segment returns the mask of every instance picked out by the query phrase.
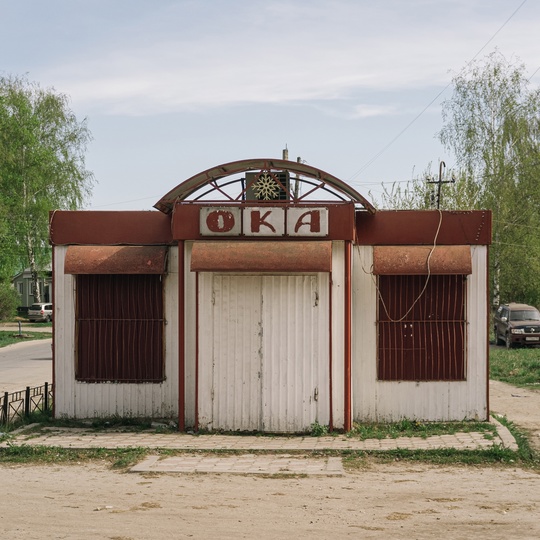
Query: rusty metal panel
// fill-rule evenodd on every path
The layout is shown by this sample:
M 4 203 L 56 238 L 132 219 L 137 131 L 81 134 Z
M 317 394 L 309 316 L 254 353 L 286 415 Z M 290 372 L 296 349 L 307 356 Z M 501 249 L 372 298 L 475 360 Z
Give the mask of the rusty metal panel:
M 49 229 L 50 240 L 53 245 L 91 245 L 147 245 L 172 244 L 171 218 L 159 212 L 139 211 L 72 211 L 56 210 L 49 213 Z
M 163 291 L 161 275 L 78 275 L 76 285 L 76 347 L 77 355 L 75 376 L 77 380 L 89 382 L 162 382 L 164 377 L 163 318 Z
M 465 309 L 466 277 L 459 275 L 433 275 L 429 276 L 379 276 L 378 337 L 378 380 L 431 381 L 465 380 Z
M 166 267 L 168 248 L 164 246 L 68 246 L 64 269 L 65 274 L 166 274 Z
M 438 245 L 490 245 L 492 240 L 492 215 L 490 210 L 462 211 L 412 210 L 393 211 L 389 210 L 381 210 L 372 215 L 360 212 L 356 212 L 357 243 L 363 245 L 433 245 L 436 237 Z
M 258 272 L 330 272 L 332 259 L 332 244 L 328 241 L 322 241 L 312 242 L 308 241 L 282 242 L 263 241 L 253 242 L 217 241 L 195 242 L 192 249 L 191 266 L 191 271 Z
M 434 248 L 429 246 L 375 246 L 373 252 L 373 273 L 377 275 L 400 275 L 451 274 L 470 275 L 472 271 L 472 264 L 470 246 L 466 245 L 458 246 L 447 246 L 441 245 Z

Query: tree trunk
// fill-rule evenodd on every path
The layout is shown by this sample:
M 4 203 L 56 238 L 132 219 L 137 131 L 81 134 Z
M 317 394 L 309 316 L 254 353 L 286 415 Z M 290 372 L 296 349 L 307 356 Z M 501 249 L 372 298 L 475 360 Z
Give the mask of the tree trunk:
M 31 288 L 35 303 L 41 303 L 41 293 L 39 281 L 38 270 L 36 264 L 35 257 L 33 249 L 30 248 L 29 251 L 30 267 L 31 277 Z

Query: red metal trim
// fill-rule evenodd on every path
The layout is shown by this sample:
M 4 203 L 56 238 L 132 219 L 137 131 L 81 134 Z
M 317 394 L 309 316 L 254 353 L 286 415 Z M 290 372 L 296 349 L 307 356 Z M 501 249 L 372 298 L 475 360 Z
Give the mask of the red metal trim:
M 332 338 L 332 331 L 333 327 L 332 322 L 332 273 L 330 273 L 329 278 L 329 405 L 330 409 L 329 414 L 329 430 L 333 431 L 334 428 L 333 423 L 333 387 L 332 370 L 333 366 L 332 345 L 333 345 Z
M 222 164 L 197 174 L 181 183 L 171 190 L 156 203 L 154 207 L 167 214 L 172 212 L 175 202 L 181 200 L 185 200 L 200 187 L 221 178 L 253 170 L 266 170 L 270 171 L 279 170 L 285 171 L 316 179 L 321 182 L 331 185 L 338 191 L 353 201 L 362 204 L 369 213 L 375 213 L 375 207 L 353 188 L 338 178 L 312 166 L 302 163 L 285 160 L 268 158 L 243 160 Z
M 199 275 L 200 274 L 196 273 L 196 287 L 195 296 L 196 300 L 195 305 L 195 312 L 196 328 L 195 337 L 196 341 L 195 352 L 195 395 L 194 430 L 198 432 L 199 425 L 198 410 L 199 400 Z
M 345 330 L 344 336 L 345 342 L 345 356 L 344 360 L 345 364 L 344 397 L 345 398 L 344 409 L 344 428 L 345 432 L 350 431 L 352 426 L 351 395 L 351 382 L 352 346 L 351 342 L 352 320 L 352 305 L 351 260 L 351 251 L 352 247 L 351 242 L 345 242 L 345 316 L 344 320 Z
M 486 300 L 488 317 L 486 322 L 487 326 L 486 341 L 486 399 L 487 415 L 485 420 L 489 422 L 490 412 L 490 393 L 489 389 L 490 371 L 490 346 L 489 339 L 491 320 L 491 308 L 490 287 L 489 264 L 489 259 L 490 249 L 487 245 L 486 262 Z
M 178 431 L 185 431 L 185 285 L 184 262 L 185 258 L 184 249 L 184 242 L 178 242 L 178 357 L 179 366 L 178 409 Z
M 55 351 L 55 344 L 56 322 L 56 318 L 53 311 L 52 324 L 52 376 L 53 392 L 56 392 L 56 386 Z M 52 253 L 52 266 L 53 270 L 52 275 L 52 290 L 53 310 L 57 303 L 56 304 L 55 291 L 55 279 L 56 281 L 55 262 L 56 257 L 55 254 L 55 249 L 53 246 Z M 56 406 L 55 405 L 56 401 L 54 398 L 52 401 L 52 415 L 54 419 Z
M 328 241 L 312 242 L 275 242 L 269 241 L 249 242 L 227 241 L 211 241 L 207 242 L 194 242 L 191 260 L 191 271 L 201 271 L 276 272 L 330 272 L 332 244 Z

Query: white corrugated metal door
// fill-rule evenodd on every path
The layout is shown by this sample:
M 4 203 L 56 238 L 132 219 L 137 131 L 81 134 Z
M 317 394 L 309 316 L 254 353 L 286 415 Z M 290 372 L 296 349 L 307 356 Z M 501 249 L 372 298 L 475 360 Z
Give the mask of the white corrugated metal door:
M 213 314 L 212 403 L 212 417 L 211 425 L 213 429 L 230 430 L 258 430 L 260 426 L 261 408 L 261 278 L 256 276 L 214 275 L 212 292 Z
M 321 273 L 316 275 L 279 275 L 275 276 L 223 275 L 214 274 L 212 289 L 212 325 L 208 330 L 212 334 L 212 419 L 209 425 L 212 429 L 284 432 L 306 431 L 313 422 L 329 424 L 329 349 L 328 274 Z M 201 331 L 205 335 L 205 321 L 201 320 Z

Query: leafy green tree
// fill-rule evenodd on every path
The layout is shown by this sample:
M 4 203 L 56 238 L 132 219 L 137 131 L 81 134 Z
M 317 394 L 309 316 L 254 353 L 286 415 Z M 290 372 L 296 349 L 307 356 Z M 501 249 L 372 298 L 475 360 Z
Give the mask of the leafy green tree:
M 0 77 L 0 209 L 3 217 L 0 221 L 0 230 L 3 234 L 0 246 L 0 275 L 5 279 L 29 266 L 32 274 L 35 301 L 41 301 L 38 279 L 39 272 L 50 260 L 50 250 L 48 246 L 48 222 L 50 209 L 78 209 L 90 193 L 93 183 L 93 174 L 86 170 L 84 153 L 91 136 L 85 120 L 79 122 L 70 108 L 68 97 L 51 89 L 42 89 L 38 84 L 19 77 Z
M 540 192 L 538 162 L 540 156 L 538 120 L 540 105 L 540 93 L 538 89 L 530 89 L 524 66 L 507 61 L 499 52 L 494 52 L 483 61 L 472 63 L 455 78 L 453 96 L 443 104 L 444 127 L 439 134 L 441 142 L 454 154 L 462 174 L 473 180 L 479 189 L 473 207 L 491 209 L 493 213 L 493 245 L 491 251 L 492 300 L 494 306 L 501 301 L 519 300 L 537 303 L 540 299 L 539 260 L 540 243 L 535 233 L 540 225 L 539 214 Z
M 405 184 L 393 183 L 390 189 L 383 186 L 383 192 L 380 198 L 383 207 L 391 209 L 429 209 L 437 207 L 437 185 L 429 182 L 434 182 L 438 179 L 439 173 L 435 174 L 431 171 L 431 163 L 422 175 L 413 178 Z M 452 172 L 442 176 L 447 183 L 443 185 L 440 201 L 440 208 L 447 210 L 469 210 L 478 208 L 479 185 L 462 171 Z M 448 181 L 449 176 L 454 181 Z
M 438 135 L 441 142 L 456 159 L 455 183 L 444 185 L 441 209 L 491 209 L 493 216 L 493 244 L 490 251 L 491 296 L 493 305 L 508 301 L 519 301 L 540 305 L 540 167 L 540 90 L 530 88 L 524 66 L 507 61 L 499 52 L 494 52 L 484 59 L 471 63 L 453 79 L 453 96 L 443 103 L 443 127 Z M 435 178 L 429 167 L 423 177 L 415 178 L 405 187 L 395 187 L 383 194 L 383 204 L 396 208 L 433 208 L 432 186 L 426 182 L 426 177 Z
M 11 318 L 15 315 L 17 306 L 19 305 L 19 296 L 13 287 L 9 283 L 5 282 L 0 282 L 0 321 Z

